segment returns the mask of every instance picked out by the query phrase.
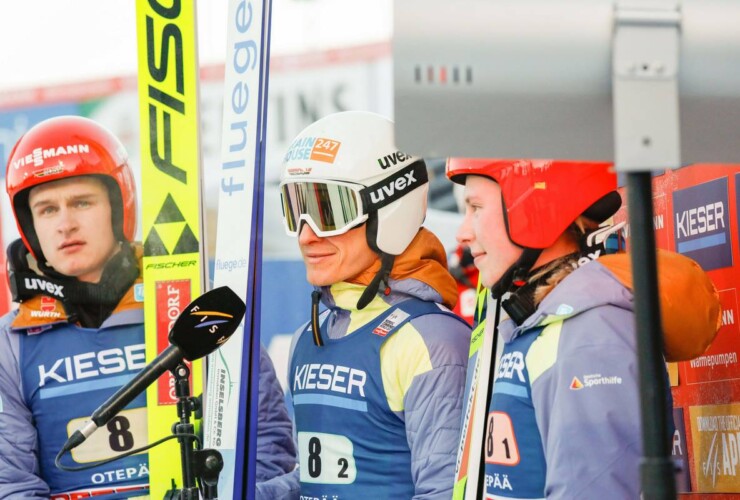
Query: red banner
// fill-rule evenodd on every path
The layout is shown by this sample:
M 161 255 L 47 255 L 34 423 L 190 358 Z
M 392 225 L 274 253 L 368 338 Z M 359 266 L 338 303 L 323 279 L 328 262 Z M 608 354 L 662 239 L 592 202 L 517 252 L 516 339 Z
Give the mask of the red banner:
M 168 338 L 169 332 L 182 311 L 191 301 L 190 294 L 190 280 L 175 280 L 171 281 L 157 281 L 156 286 L 157 352 L 160 353 L 170 345 Z M 176 404 L 177 400 L 175 392 L 175 382 L 173 373 L 169 372 L 158 379 L 158 400 L 160 405 L 167 404 Z M 192 393 L 192 379 L 190 388 Z
M 674 418 L 678 438 L 674 437 L 674 448 L 680 442 L 690 470 L 690 485 L 684 475 L 680 480 L 680 491 L 696 493 L 740 493 L 735 477 L 740 477 L 740 462 L 734 459 L 738 454 L 732 437 L 727 437 L 727 447 L 711 446 L 715 435 L 704 425 L 709 409 L 722 409 L 717 420 L 735 422 L 740 418 L 740 335 L 737 285 L 740 281 L 739 212 L 737 197 L 740 187 L 740 165 L 700 164 L 665 172 L 653 178 L 653 222 L 657 247 L 680 253 L 697 261 L 708 274 L 718 290 L 722 308 L 722 325 L 714 341 L 707 351 L 694 360 L 678 363 L 678 383 L 671 388 L 676 412 L 688 418 Z M 621 188 L 625 204 L 615 216 L 615 222 L 627 221 L 626 203 L 628 194 Z M 629 239 L 629 225 L 624 234 Z M 726 450 L 725 457 L 716 450 Z

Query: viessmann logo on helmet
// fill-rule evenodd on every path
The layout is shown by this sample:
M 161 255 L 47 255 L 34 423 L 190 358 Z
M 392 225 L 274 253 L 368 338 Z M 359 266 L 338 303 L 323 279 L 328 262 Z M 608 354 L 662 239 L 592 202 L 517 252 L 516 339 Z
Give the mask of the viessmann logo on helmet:
M 331 139 L 316 137 L 303 137 L 295 140 L 289 148 L 284 158 L 285 162 L 296 160 L 310 160 L 333 164 L 342 142 Z
M 91 147 L 87 144 L 75 144 L 51 148 L 36 148 L 30 153 L 20 158 L 13 160 L 11 164 L 12 168 L 17 169 L 26 166 L 42 166 L 45 160 L 72 154 L 89 153 Z

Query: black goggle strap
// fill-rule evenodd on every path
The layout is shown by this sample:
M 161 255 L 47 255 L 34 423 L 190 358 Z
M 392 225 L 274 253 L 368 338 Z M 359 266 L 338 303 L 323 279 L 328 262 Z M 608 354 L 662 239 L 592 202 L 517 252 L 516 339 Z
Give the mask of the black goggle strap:
M 51 297 L 59 301 L 63 306 L 69 322 L 75 322 L 77 318 L 77 310 L 74 304 L 116 303 L 120 297 L 118 291 L 113 287 L 97 284 L 80 282 L 73 279 L 60 279 L 38 273 L 28 265 L 27 252 L 20 239 L 9 245 L 7 251 L 7 274 L 12 300 L 18 303 L 28 300 L 40 295 Z
M 418 187 L 428 182 L 428 176 L 425 164 L 422 160 L 419 160 L 400 170 L 394 174 L 373 185 L 363 188 L 360 192 L 363 208 L 363 212 L 366 214 L 384 207 L 396 201 Z

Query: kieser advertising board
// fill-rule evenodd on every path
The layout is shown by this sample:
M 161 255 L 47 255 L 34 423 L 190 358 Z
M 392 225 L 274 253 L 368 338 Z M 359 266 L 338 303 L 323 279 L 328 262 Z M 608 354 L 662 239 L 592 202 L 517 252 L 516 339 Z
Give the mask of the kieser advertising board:
M 679 447 L 691 473 L 689 485 L 683 472 L 678 477 L 679 491 L 695 493 L 740 493 L 740 466 L 736 467 L 738 434 L 731 438 L 733 422 L 740 421 L 740 407 L 736 395 L 740 393 L 740 329 L 737 324 L 738 304 L 737 284 L 740 280 L 737 195 L 740 182 L 740 165 L 700 164 L 665 172 L 653 178 L 654 227 L 657 247 L 683 254 L 697 261 L 708 274 L 717 288 L 722 308 L 722 323 L 715 339 L 705 353 L 695 359 L 673 365 L 672 388 L 674 411 L 683 418 L 673 418 L 678 431 L 674 438 L 674 454 Z M 627 220 L 624 207 L 614 216 L 617 221 Z M 629 237 L 629 226 L 624 233 Z

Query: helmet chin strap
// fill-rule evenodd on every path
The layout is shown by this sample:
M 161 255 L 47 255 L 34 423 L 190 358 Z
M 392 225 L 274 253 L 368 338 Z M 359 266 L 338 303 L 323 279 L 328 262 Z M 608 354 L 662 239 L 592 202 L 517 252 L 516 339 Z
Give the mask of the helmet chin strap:
M 386 284 L 384 292 L 386 295 L 391 292 L 388 286 L 390 273 L 394 264 L 395 256 L 382 251 L 378 246 L 377 242 L 378 226 L 378 214 L 377 210 L 372 210 L 368 215 L 368 219 L 366 222 L 366 240 L 370 249 L 374 251 L 379 257 L 381 261 L 381 266 L 379 270 L 363 292 L 357 304 L 359 310 L 364 309 L 374 298 L 380 289 L 381 281 Z
M 380 269 L 376 274 L 370 283 L 363 292 L 357 304 L 359 310 L 364 309 L 373 299 L 380 288 L 381 282 L 385 282 L 386 286 L 386 294 L 391 290 L 387 288 L 388 278 L 394 262 L 395 256 L 383 253 L 380 255 L 381 263 Z M 314 345 L 321 348 L 324 344 L 320 331 L 319 310 L 319 304 L 322 293 L 319 289 L 312 291 L 311 324 Z
M 381 282 L 385 283 L 385 288 L 388 288 L 389 277 L 395 258 L 395 256 L 385 253 L 380 253 L 381 267 L 370 283 L 363 292 L 357 304 L 357 308 L 360 310 L 365 308 L 373 299 L 380 288 Z
M 388 286 L 390 273 L 393 267 L 395 256 L 381 251 L 377 246 L 376 242 L 377 236 L 377 211 L 372 211 L 366 223 L 366 237 L 368 245 L 379 257 L 381 261 L 381 265 L 379 270 L 365 289 L 361 295 L 357 303 L 358 310 L 364 309 L 374 298 L 380 288 L 381 283 L 385 283 L 385 288 L 384 292 L 387 294 L 391 292 Z M 319 304 L 321 297 L 321 291 L 317 289 L 312 294 L 311 320 L 314 344 L 319 347 L 325 345 L 320 333 L 319 310 Z
M 521 286 L 520 286 L 504 300 L 500 301 L 502 307 L 516 324 L 520 325 L 535 312 L 537 306 L 535 303 L 534 295 L 537 288 L 546 283 L 552 276 L 556 272 L 560 270 L 562 265 L 566 265 L 575 261 L 578 256 L 577 252 L 559 258 L 554 261 L 560 263 L 534 280 L 529 279 Z M 538 274 L 538 270 L 530 270 L 531 275 Z M 550 265 L 550 263 L 544 265 Z
M 14 302 L 22 302 L 38 295 L 49 296 L 59 301 L 64 308 L 69 322 L 76 322 L 80 319 L 81 310 L 87 306 L 99 309 L 109 307 L 111 311 L 137 279 L 139 270 L 134 251 L 128 243 L 106 263 L 100 281 L 96 283 L 81 282 L 76 278 L 61 274 L 49 267 L 36 263 L 41 274 L 29 264 L 29 253 L 22 241 L 18 238 L 7 247 L 8 280 L 12 296 Z
M 515 290 L 524 284 L 529 273 L 542 252 L 542 249 L 524 248 L 522 253 L 515 263 L 510 266 L 497 282 L 490 287 L 493 299 L 498 300 L 506 293 Z
M 386 294 L 390 291 L 387 286 L 388 278 L 394 262 L 395 256 L 383 253 L 380 257 L 381 261 L 381 267 L 367 287 L 366 287 L 358 301 L 357 306 L 359 310 L 364 309 L 373 299 L 380 288 L 381 282 L 385 282 L 386 286 Z M 320 331 L 319 310 L 319 304 L 322 293 L 319 288 L 311 293 L 312 302 L 311 311 L 311 325 L 314 345 L 321 348 L 324 344 Z
M 312 300 L 311 317 L 312 332 L 314 343 L 316 346 L 320 347 L 324 345 L 320 330 L 319 313 L 319 303 L 321 298 L 322 292 L 318 289 L 312 292 L 311 296 Z
M 503 308 L 517 325 L 521 325 L 537 309 L 534 299 L 535 290 L 550 279 L 552 275 L 566 265 L 577 268 L 599 258 L 602 254 L 613 253 L 621 248 L 621 242 L 618 232 L 625 224 L 621 223 L 615 226 L 600 227 L 586 232 L 581 235 L 578 250 L 547 263 L 545 265 L 557 264 L 551 270 L 540 276 L 535 280 L 531 280 L 531 276 L 537 274 L 531 270 L 541 251 L 537 250 L 535 254 L 526 257 L 532 262 L 528 265 L 521 265 L 522 257 L 506 273 L 511 275 L 509 289 L 504 291 L 512 291 L 509 297 L 501 302 Z M 503 284 L 503 278 L 492 288 L 492 295 L 495 287 Z

